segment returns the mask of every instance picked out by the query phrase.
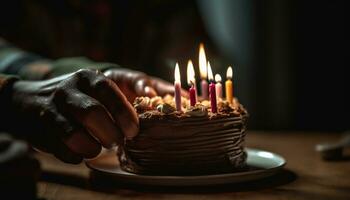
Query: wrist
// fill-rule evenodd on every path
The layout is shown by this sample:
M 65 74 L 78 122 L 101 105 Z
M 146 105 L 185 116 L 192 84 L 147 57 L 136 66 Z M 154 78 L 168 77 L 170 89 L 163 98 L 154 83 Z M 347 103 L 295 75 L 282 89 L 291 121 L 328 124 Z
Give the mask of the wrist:
M 98 70 L 102 72 L 107 71 L 110 69 L 116 69 L 120 67 L 116 64 L 104 62 L 95 62 L 85 57 L 69 57 L 67 58 L 61 58 L 56 60 L 51 63 L 52 67 L 48 77 L 46 78 L 51 78 L 59 76 L 65 74 L 74 72 L 79 70 L 80 69 L 91 69 Z

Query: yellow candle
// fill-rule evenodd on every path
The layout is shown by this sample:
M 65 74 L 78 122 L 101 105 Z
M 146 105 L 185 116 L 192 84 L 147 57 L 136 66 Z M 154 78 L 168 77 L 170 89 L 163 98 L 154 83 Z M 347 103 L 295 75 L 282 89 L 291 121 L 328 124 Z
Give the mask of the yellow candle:
M 233 71 L 232 73 L 232 68 L 230 65 L 227 70 L 227 75 L 226 73 L 227 79 L 225 83 L 226 100 L 231 104 L 233 100 L 233 88 L 232 77 Z

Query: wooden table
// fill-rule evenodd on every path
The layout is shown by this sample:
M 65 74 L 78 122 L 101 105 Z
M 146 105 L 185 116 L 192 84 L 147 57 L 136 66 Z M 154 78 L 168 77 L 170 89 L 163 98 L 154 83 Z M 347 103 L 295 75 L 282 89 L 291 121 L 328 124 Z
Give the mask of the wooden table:
M 247 134 L 247 146 L 275 152 L 284 156 L 287 160 L 287 164 L 285 168 L 281 173 L 269 178 L 257 181 L 247 183 L 223 185 L 208 187 L 196 187 L 176 188 L 132 186 L 119 185 L 97 186 L 93 186 L 89 180 L 89 169 L 84 164 L 76 165 L 65 164 L 47 155 L 42 154 L 38 154 L 37 157 L 41 162 L 43 171 L 42 179 L 38 185 L 38 196 L 48 200 L 61 199 L 59 200 L 72 199 L 96 200 L 105 199 L 179 199 L 183 200 L 190 199 L 217 199 L 233 199 L 237 200 L 250 199 L 258 200 L 261 199 L 295 199 L 293 200 L 305 199 L 309 200 L 314 199 L 320 200 L 325 199 L 350 199 L 350 155 L 341 161 L 326 162 L 321 160 L 320 156 L 314 150 L 315 145 L 318 143 L 335 141 L 340 138 L 340 134 L 332 133 L 292 132 L 265 132 L 249 131 Z M 347 150 L 346 154 L 349 155 L 350 151 Z M 102 181 L 95 185 L 101 185 Z

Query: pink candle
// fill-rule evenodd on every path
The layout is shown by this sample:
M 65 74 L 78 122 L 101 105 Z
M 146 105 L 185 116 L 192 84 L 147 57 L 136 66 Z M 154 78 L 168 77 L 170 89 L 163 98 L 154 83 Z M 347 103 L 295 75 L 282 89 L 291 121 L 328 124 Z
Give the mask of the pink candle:
M 192 85 L 189 90 L 190 98 L 190 104 L 191 106 L 195 106 L 196 102 L 196 90 L 194 86 L 195 85 Z
M 207 100 L 208 98 L 208 84 L 207 80 L 203 79 L 201 82 L 201 90 L 203 99 Z
M 213 113 L 217 113 L 217 108 L 216 93 L 216 89 L 215 85 L 217 85 L 213 82 L 211 82 L 209 86 L 210 99 L 211 105 L 211 110 Z
M 182 110 L 181 101 L 181 81 L 179 67 L 178 63 L 176 63 L 175 70 L 175 79 L 174 83 L 175 93 L 174 92 L 175 99 L 175 103 L 177 111 L 181 111 Z
M 212 70 L 209 61 L 208 64 L 208 77 L 210 82 L 211 82 L 209 86 L 209 92 L 211 105 L 211 109 L 212 113 L 217 113 L 217 108 L 216 85 L 214 81 Z
M 194 87 L 195 91 L 196 101 L 198 98 L 198 92 L 196 80 L 194 78 Z

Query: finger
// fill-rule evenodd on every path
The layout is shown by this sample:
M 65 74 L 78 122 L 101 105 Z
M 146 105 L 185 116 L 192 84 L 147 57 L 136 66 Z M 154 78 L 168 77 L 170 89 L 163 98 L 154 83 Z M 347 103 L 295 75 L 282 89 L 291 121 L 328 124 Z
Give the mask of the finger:
M 92 90 L 90 93 L 91 95 L 105 106 L 118 126 L 121 130 L 124 136 L 129 139 L 134 137 L 138 134 L 139 126 L 138 117 L 133 107 L 124 95 L 116 84 L 111 80 L 103 76 L 100 76 L 94 79 L 93 79 L 91 84 Z
M 53 155 L 64 162 L 74 164 L 78 164 L 82 162 L 83 158 L 83 157 L 71 151 L 65 144 L 61 143 L 60 145 L 56 146 L 56 150 L 57 149 Z
M 104 72 L 104 75 L 110 79 L 115 83 L 116 83 L 119 88 L 127 97 L 130 102 L 134 102 L 132 101 L 136 98 L 136 94 L 134 90 L 134 84 L 136 83 L 135 79 L 141 75 L 138 73 L 134 73 L 134 71 L 126 69 L 111 69 L 113 70 L 108 70 Z
M 157 91 L 153 88 L 151 83 L 147 75 L 141 72 L 129 70 L 123 70 L 119 69 L 117 70 L 109 70 L 104 73 L 107 77 L 111 78 L 124 92 L 126 91 L 130 91 L 130 89 L 133 93 L 134 94 L 129 94 L 134 98 L 130 98 L 133 102 L 133 99 L 137 96 L 145 96 L 152 97 L 157 96 Z
M 153 77 L 151 79 L 151 86 L 155 89 L 159 96 L 164 96 L 168 94 L 174 95 L 174 91 L 175 91 L 173 84 L 170 83 L 166 81 L 159 78 Z M 181 89 L 181 95 L 185 97 L 188 97 L 189 95 L 187 91 L 183 89 Z
M 57 147 L 61 143 L 63 138 L 69 135 L 74 129 L 72 122 L 68 120 L 62 115 L 57 111 L 56 107 L 52 106 L 44 106 L 40 108 L 40 121 L 42 121 L 43 127 L 42 133 L 41 133 L 33 139 L 32 136 L 29 140 L 39 149 L 53 154 L 58 150 Z
M 137 96 L 145 96 L 152 97 L 157 96 L 157 92 L 156 91 L 151 84 L 151 83 L 148 79 L 144 78 L 140 78 L 135 84 L 134 89 Z
M 104 147 L 109 148 L 113 147 L 117 144 L 122 142 L 122 135 L 119 129 L 115 125 L 104 106 L 95 99 L 87 95 L 75 90 L 66 91 L 66 96 L 64 102 L 60 104 L 60 109 L 64 110 L 65 114 L 72 116 L 81 126 L 85 127 L 92 136 L 98 139 L 98 140 Z
M 63 146 L 59 144 L 63 141 L 70 150 L 75 153 L 85 158 L 89 158 L 96 157 L 100 153 L 101 149 L 101 145 L 90 135 L 86 131 L 81 128 L 77 129 L 77 125 L 73 125 L 73 122 L 68 120 L 64 116 L 57 112 L 56 108 L 51 107 L 41 112 L 41 116 L 44 120 L 45 125 L 47 130 L 46 133 L 52 133 L 50 136 L 46 134 L 47 139 L 42 142 L 46 147 L 46 151 L 53 153 L 57 151 L 57 147 L 56 149 L 54 145 Z
M 63 141 L 68 148 L 75 153 L 85 158 L 93 158 L 97 156 L 101 151 L 102 147 L 101 146 L 89 133 L 82 129 L 80 129 L 75 131 L 68 137 L 66 137 Z
M 41 138 L 39 138 L 43 140 L 40 143 L 45 150 L 46 151 L 53 154 L 56 157 L 64 162 L 73 164 L 77 164 L 82 161 L 83 157 L 73 152 L 62 142 L 62 138 L 68 135 L 73 129 L 73 125 L 67 119 L 57 112 L 56 107 L 49 107 L 44 110 L 40 113 L 40 117 L 42 118 L 44 123 L 46 127 L 46 134 Z
M 160 96 L 164 96 L 168 94 L 174 95 L 174 88 L 173 84 L 158 78 L 153 77 L 149 77 L 145 74 L 140 72 L 129 70 L 121 69 L 116 70 L 107 70 L 104 74 L 108 77 L 112 79 L 124 92 L 132 90 L 135 94 L 129 94 L 131 101 L 137 96 L 144 96 L 153 97 L 158 95 Z M 182 89 L 181 92 L 182 96 L 188 97 L 189 95 L 186 90 Z

